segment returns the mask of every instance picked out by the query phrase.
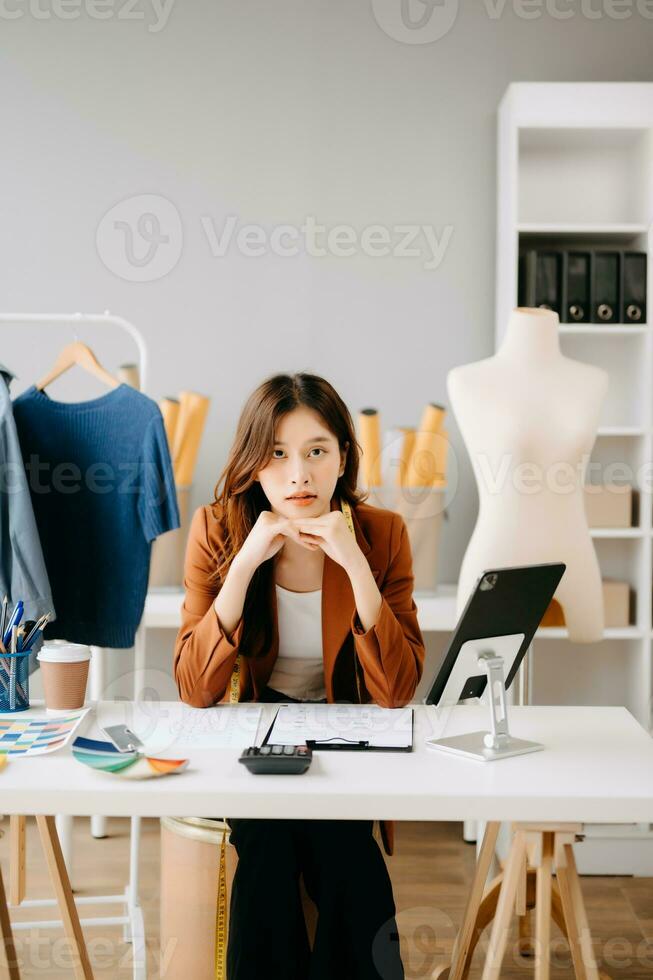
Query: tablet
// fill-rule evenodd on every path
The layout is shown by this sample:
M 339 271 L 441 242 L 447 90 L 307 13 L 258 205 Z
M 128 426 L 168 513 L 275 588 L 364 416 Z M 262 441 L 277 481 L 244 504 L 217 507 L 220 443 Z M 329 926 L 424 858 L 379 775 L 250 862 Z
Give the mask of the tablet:
M 566 569 L 565 563 L 546 563 L 524 566 L 508 567 L 486 570 L 479 578 L 460 617 L 442 664 L 423 703 L 435 705 L 455 704 L 462 700 L 481 697 L 485 689 L 488 675 L 478 667 L 478 654 L 489 650 L 503 657 L 506 675 L 505 688 L 509 687 L 514 677 Z

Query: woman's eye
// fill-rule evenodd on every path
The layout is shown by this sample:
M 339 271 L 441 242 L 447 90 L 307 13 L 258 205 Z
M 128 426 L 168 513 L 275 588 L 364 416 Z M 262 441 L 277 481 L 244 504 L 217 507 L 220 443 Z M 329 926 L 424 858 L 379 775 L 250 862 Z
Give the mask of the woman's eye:
M 273 459 L 279 459 L 283 458 L 283 451 L 284 450 L 276 449 L 273 452 Z M 325 452 L 321 447 L 315 447 L 309 452 L 318 452 L 321 454 Z M 274 454 L 281 453 L 282 455 L 278 456 Z

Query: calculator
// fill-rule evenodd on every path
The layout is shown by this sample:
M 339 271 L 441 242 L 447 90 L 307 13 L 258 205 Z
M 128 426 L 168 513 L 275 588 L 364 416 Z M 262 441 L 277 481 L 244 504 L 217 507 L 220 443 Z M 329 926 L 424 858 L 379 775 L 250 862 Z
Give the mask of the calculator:
M 249 771 L 258 774 L 301 774 L 309 768 L 312 758 L 312 749 L 305 744 L 296 745 L 288 744 L 266 744 L 259 746 L 251 746 L 243 750 L 238 761 L 245 765 Z

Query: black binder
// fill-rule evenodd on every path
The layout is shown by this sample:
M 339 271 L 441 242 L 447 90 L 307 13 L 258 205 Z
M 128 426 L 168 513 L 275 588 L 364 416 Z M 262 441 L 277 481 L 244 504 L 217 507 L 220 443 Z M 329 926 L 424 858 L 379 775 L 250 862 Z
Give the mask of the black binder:
M 621 306 L 620 288 L 621 282 L 621 254 L 616 251 L 595 250 L 593 254 L 592 297 L 592 322 L 599 323 L 614 323 L 619 322 Z
M 519 256 L 518 281 L 518 305 L 527 307 L 549 309 L 561 316 L 562 306 L 562 251 L 556 250 L 525 249 Z
M 591 310 L 591 251 L 583 251 L 569 250 L 564 253 L 563 264 L 563 322 L 572 323 L 590 322 Z
M 647 254 L 643 252 L 628 252 L 623 252 L 622 261 L 622 307 L 621 322 L 645 324 L 647 313 L 646 306 Z

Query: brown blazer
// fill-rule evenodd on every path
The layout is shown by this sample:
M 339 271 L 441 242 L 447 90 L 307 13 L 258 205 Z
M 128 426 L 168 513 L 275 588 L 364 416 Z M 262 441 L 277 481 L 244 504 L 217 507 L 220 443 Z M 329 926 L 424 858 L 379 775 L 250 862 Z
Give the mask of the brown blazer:
M 324 673 L 327 702 L 358 702 L 355 659 L 360 664 L 359 675 L 362 703 L 373 702 L 385 707 L 402 707 L 411 701 L 423 671 L 425 649 L 413 597 L 412 556 L 406 527 L 401 515 L 363 503 L 351 507 L 356 539 L 369 564 L 383 599 L 377 623 L 365 632 L 357 614 L 351 581 L 343 567 L 325 555 L 322 585 L 322 626 Z M 221 549 L 223 537 L 217 503 L 199 507 L 193 515 L 186 552 L 184 576 L 185 599 L 182 608 L 182 622 L 175 641 L 173 669 L 181 700 L 198 708 L 229 701 L 229 682 L 238 652 L 244 626 L 243 615 L 229 640 L 222 629 L 213 605 L 219 587 L 208 578 L 216 566 L 216 554 Z M 279 646 L 276 594 L 272 577 L 268 603 L 273 626 L 271 646 L 262 658 L 241 657 L 240 701 L 258 701 L 272 672 Z M 380 821 L 385 853 L 392 855 L 394 848 L 394 821 Z M 331 510 L 340 508 L 335 496 L 331 502 Z

